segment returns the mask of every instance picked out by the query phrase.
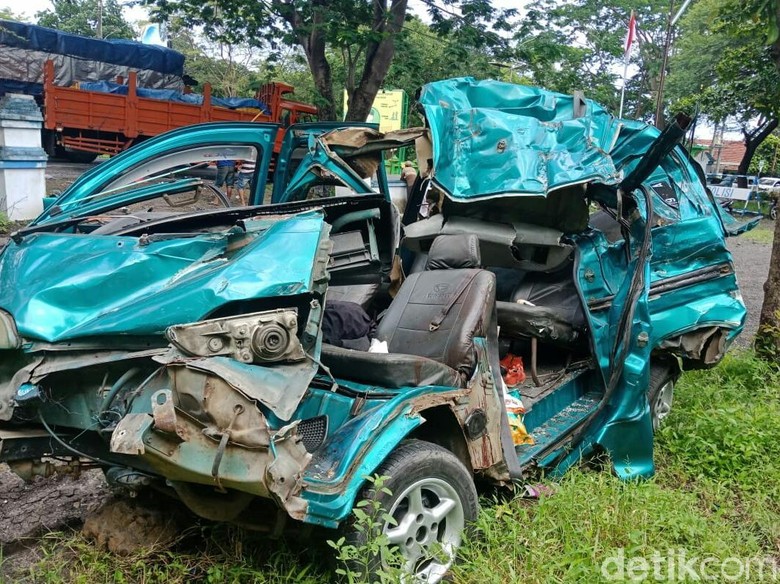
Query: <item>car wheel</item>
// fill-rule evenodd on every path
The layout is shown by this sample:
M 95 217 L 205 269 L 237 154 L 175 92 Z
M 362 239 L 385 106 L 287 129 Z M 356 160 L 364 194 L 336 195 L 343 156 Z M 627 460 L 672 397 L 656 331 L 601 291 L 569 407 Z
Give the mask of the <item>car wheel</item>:
M 775 221 L 777 216 L 777 207 L 773 204 L 770 208 L 770 212 L 769 214 L 772 221 Z
M 676 377 L 673 370 L 670 366 L 663 364 L 653 364 L 651 367 L 648 394 L 653 431 L 657 431 L 671 411 L 673 401 L 674 387 Z
M 94 162 L 98 156 L 98 154 L 94 152 L 90 152 L 77 150 L 64 149 L 64 155 L 67 160 L 74 163 L 88 164 Z
M 387 536 L 391 549 L 397 550 L 403 563 L 403 571 L 413 576 L 413 581 L 432 583 L 440 582 L 454 562 L 457 550 L 461 544 L 464 529 L 478 517 L 478 498 L 471 472 L 449 451 L 432 443 L 416 440 L 402 442 L 375 473 L 388 479 L 382 485 L 390 494 L 383 489 L 378 492 L 370 484 L 363 492 L 361 499 L 378 502 L 381 509 L 395 520 L 381 521 L 383 534 Z M 347 527 L 346 540 L 359 548 L 366 548 L 368 533 L 353 521 Z M 372 572 L 382 568 L 380 559 L 376 557 Z

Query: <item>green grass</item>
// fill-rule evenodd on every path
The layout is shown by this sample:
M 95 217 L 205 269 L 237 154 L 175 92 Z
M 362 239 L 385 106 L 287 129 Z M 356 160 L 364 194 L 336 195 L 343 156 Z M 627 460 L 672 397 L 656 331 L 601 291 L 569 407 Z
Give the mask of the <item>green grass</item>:
M 688 556 L 724 558 L 777 557 L 780 535 L 780 380 L 777 371 L 748 354 L 728 357 L 718 368 L 704 372 L 688 372 L 677 387 L 673 412 L 657 440 L 655 479 L 639 483 L 623 483 L 606 473 L 578 470 L 568 473 L 556 487 L 555 494 L 535 505 L 516 500 L 485 507 L 480 518 L 479 535 L 468 544 L 455 571 L 457 582 L 600 582 L 601 563 L 619 548 L 625 548 L 627 556 L 650 557 L 655 550 L 665 555 L 669 549 L 685 548 Z
M 780 376 L 776 370 L 747 353 L 727 357 L 719 367 L 709 371 L 686 373 L 677 387 L 673 412 L 658 437 L 656 453 L 657 473 L 653 480 L 625 484 L 608 473 L 576 468 L 558 482 L 546 481 L 555 492 L 537 503 L 507 496 L 484 501 L 475 535 L 466 543 L 452 577 L 455 583 L 498 583 L 601 582 L 601 564 L 622 547 L 627 557 L 651 557 L 654 551 L 685 549 L 688 557 L 741 558 L 779 557 L 780 540 Z M 215 525 L 165 551 L 153 551 L 131 558 L 118 558 L 99 551 L 76 534 L 55 533 L 44 539 L 44 558 L 32 568 L 28 579 L 37 582 L 259 582 L 332 582 L 330 565 L 322 559 L 328 552 L 326 547 L 289 546 L 229 527 Z
M 773 227 L 771 223 L 764 221 L 755 228 L 739 236 L 740 239 L 748 240 L 753 242 L 767 245 L 772 244 L 774 235 Z
M 125 558 L 101 550 L 78 532 L 53 532 L 43 538 L 41 549 L 42 558 L 26 572 L 16 574 L 5 582 L 0 576 L 0 583 L 8 584 L 20 582 L 86 584 L 118 584 L 133 583 L 156 584 L 187 584 L 198 582 L 213 584 L 319 584 L 331 580 L 327 565 L 322 563 L 325 545 L 315 545 L 310 548 L 294 543 L 288 545 L 277 540 L 270 541 L 257 534 L 226 525 L 210 525 L 184 534 L 176 544 L 166 549 L 150 549 Z

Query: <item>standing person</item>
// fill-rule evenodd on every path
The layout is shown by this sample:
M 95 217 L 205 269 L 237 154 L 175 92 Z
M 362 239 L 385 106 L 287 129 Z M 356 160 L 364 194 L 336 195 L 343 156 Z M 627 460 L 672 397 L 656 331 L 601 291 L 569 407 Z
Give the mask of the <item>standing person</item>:
M 245 207 L 248 203 L 249 193 L 252 177 L 255 171 L 256 163 L 254 160 L 243 160 L 239 162 L 238 171 L 236 177 L 236 187 L 241 205 Z
M 228 199 L 232 198 L 233 187 L 235 182 L 236 170 L 236 165 L 234 160 L 218 160 L 216 163 L 216 174 L 214 186 L 221 189 L 224 185 Z
M 407 197 L 410 197 L 417 176 L 417 172 L 413 165 L 411 161 L 406 161 L 402 170 L 401 175 L 401 180 L 405 181 L 407 185 Z

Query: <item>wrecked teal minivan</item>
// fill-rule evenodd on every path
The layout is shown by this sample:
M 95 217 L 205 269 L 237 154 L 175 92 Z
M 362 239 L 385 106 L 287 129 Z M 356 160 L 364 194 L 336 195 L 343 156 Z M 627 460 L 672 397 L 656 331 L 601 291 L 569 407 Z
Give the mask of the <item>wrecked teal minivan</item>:
M 680 115 L 662 133 L 644 123 L 616 119 L 592 101 L 522 86 L 463 78 L 427 84 L 419 97 L 427 127 L 382 134 L 369 125 L 323 124 L 289 128 L 279 157 L 271 161 L 277 125 L 219 122 L 182 128 L 149 140 L 87 171 L 32 224 L 14 234 L 0 254 L 0 459 L 25 478 L 53 473 L 62 459 L 101 466 L 109 484 L 124 492 L 154 489 L 178 498 L 201 517 L 278 533 L 286 520 L 345 530 L 354 542 L 362 536 L 348 519 L 357 500 L 371 495 L 370 475 L 389 476 L 379 499 L 390 515 L 383 529 L 417 580 L 441 581 L 478 506 L 475 482 L 509 485 L 541 469 L 557 475 L 586 457 L 603 456 L 621 478 L 649 477 L 653 472 L 653 432 L 671 408 L 674 384 L 683 368 L 715 366 L 743 327 L 745 311 L 725 237 L 730 230 L 704 183 L 701 171 L 678 143 L 689 121 Z M 403 211 L 391 203 L 382 152 L 415 144 L 420 173 Z M 235 207 L 229 195 L 213 186 L 209 173 L 217 160 L 253 161 L 249 207 Z

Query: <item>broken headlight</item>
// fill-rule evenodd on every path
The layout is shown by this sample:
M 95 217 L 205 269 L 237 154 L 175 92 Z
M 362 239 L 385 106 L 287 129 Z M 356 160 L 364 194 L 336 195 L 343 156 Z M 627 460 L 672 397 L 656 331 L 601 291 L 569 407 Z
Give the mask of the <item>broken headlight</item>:
M 21 347 L 21 339 L 18 334 L 14 320 L 12 316 L 6 312 L 0 310 L 0 349 L 17 349 Z
M 297 311 L 293 309 L 280 309 L 233 317 L 228 317 L 169 327 L 166 332 L 166 336 L 172 344 L 185 353 L 199 357 L 229 356 L 246 363 L 266 363 L 284 361 L 298 361 L 304 359 L 306 355 L 297 336 Z

